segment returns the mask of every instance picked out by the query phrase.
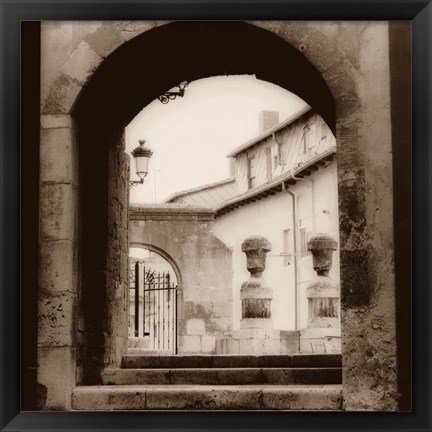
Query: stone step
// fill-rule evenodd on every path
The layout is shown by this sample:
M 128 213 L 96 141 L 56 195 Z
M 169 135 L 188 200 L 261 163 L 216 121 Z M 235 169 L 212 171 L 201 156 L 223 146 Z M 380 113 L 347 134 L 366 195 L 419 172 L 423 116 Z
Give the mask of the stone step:
M 155 384 L 189 384 L 212 385 L 232 385 L 255 384 L 340 384 L 342 380 L 342 368 L 185 368 L 169 369 L 107 369 L 102 373 L 103 384 L 112 385 Z
M 296 367 L 300 368 L 317 367 L 341 367 L 341 354 L 295 354 L 291 355 L 163 355 L 159 356 L 127 355 L 123 357 L 122 368 L 136 368 L 140 369 L 157 368 L 155 369 L 167 368 L 171 369 L 178 368 L 233 368 L 256 367 L 260 368 L 269 367 Z
M 106 411 L 117 410 L 341 410 L 342 398 L 342 385 L 289 385 L 285 386 L 277 385 L 206 386 L 182 385 L 154 385 L 106 386 L 83 386 L 74 388 L 72 395 L 72 409 L 77 410 L 102 410 Z

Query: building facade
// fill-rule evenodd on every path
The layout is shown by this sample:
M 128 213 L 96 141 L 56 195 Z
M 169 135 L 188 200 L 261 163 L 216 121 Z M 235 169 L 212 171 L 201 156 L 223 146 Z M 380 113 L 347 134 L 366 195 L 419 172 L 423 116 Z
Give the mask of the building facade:
M 270 119 L 273 123 L 266 122 L 261 134 L 228 154 L 235 173 L 234 179 L 175 194 L 168 202 L 196 203 L 199 198 L 201 205 L 212 201 L 215 212 L 214 233 L 232 250 L 233 270 L 233 330 L 240 330 L 241 314 L 240 287 L 249 276 L 241 246 L 245 239 L 253 235 L 264 236 L 271 244 L 272 249 L 267 255 L 267 263 L 264 276 L 273 290 L 272 313 L 272 325 L 275 330 L 299 331 L 300 340 L 299 347 L 302 352 L 340 352 L 340 339 L 339 304 L 335 313 L 337 318 L 327 333 L 318 335 L 305 330 L 308 326 L 309 308 L 307 294 L 308 283 L 315 277 L 311 254 L 307 246 L 308 241 L 317 233 L 324 233 L 339 241 L 336 148 L 335 138 L 323 119 L 307 107 L 280 124 L 276 113 L 261 113 L 261 119 Z M 339 284 L 339 254 L 337 249 L 333 257 L 333 265 L 329 275 Z M 214 202 L 219 189 L 226 191 L 229 186 L 232 197 Z M 297 348 L 293 345 L 291 351 Z

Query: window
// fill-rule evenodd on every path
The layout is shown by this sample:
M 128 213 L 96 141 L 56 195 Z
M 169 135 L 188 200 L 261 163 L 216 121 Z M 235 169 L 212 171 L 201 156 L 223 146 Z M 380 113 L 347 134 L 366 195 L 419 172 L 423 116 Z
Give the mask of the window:
M 274 157 L 274 169 L 276 169 L 278 165 L 278 157 L 276 154 Z
M 256 166 L 255 155 L 253 156 L 248 157 L 248 173 L 247 171 L 248 179 L 248 189 L 255 187 L 256 183 L 256 176 L 255 178 L 256 172 Z
M 277 151 L 279 163 L 281 165 L 285 165 L 285 162 L 282 149 L 282 144 L 283 143 L 279 142 L 277 144 Z
M 272 172 L 271 153 L 271 148 L 266 148 L 266 179 L 269 180 L 272 178 Z
M 283 230 L 283 265 L 286 266 L 290 265 L 291 259 L 291 252 L 290 231 L 290 229 Z
M 307 234 L 306 229 L 307 228 L 303 227 L 299 229 L 299 252 L 302 254 L 306 255 L 308 254 L 307 245 Z
M 325 140 L 327 138 L 327 134 L 328 130 L 326 123 L 323 121 L 321 122 L 320 133 L 320 140 Z
M 308 125 L 307 125 L 303 127 L 303 133 L 302 137 L 303 143 L 303 153 L 306 154 L 307 152 L 309 135 L 310 129 Z
M 310 124 L 312 125 L 308 125 L 304 126 L 303 131 L 303 153 L 306 154 L 315 146 L 315 138 L 314 140 L 315 134 L 315 124 Z

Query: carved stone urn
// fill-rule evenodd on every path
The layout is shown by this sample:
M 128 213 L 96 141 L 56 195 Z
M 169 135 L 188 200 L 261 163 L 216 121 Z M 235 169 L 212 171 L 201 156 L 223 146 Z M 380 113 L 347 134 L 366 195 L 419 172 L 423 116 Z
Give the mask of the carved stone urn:
M 329 272 L 332 266 L 332 257 L 333 253 L 337 248 L 337 243 L 331 236 L 324 234 L 319 234 L 311 239 L 308 243 L 308 250 L 313 254 L 313 267 L 317 274 L 315 278 L 311 280 L 307 288 L 307 295 L 309 308 L 308 319 L 308 328 L 322 328 L 339 327 L 339 285 L 329 277 Z
M 246 254 L 247 268 L 250 273 L 250 278 L 241 285 L 240 296 L 242 304 L 242 319 L 271 319 L 271 303 L 273 296 L 273 291 L 262 277 L 262 274 L 266 267 L 266 255 L 271 249 L 271 243 L 265 238 L 261 236 L 252 236 L 245 239 L 242 245 L 242 251 Z

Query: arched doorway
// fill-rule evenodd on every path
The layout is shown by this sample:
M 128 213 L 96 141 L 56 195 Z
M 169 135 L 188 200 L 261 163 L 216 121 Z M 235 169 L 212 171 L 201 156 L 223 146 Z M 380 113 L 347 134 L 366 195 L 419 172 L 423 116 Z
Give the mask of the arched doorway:
M 387 293 L 393 290 L 393 261 L 387 245 L 391 244 L 392 226 L 384 216 L 392 210 L 391 185 L 388 181 L 374 181 L 392 170 L 388 153 L 390 138 L 387 110 L 388 96 L 384 85 L 374 86 L 375 71 L 364 59 L 374 57 L 373 65 L 388 74 L 388 62 L 380 56 L 378 46 L 364 40 L 348 61 L 338 40 L 339 33 L 319 24 L 289 23 L 173 23 L 154 28 L 127 42 L 106 36 L 112 29 L 105 27 L 95 31 L 79 47 L 87 56 L 83 68 L 65 69 L 56 76 L 44 102 L 42 112 L 45 121 L 56 122 L 58 115 L 68 117 L 66 127 L 73 132 L 65 139 L 72 149 L 71 159 L 78 157 L 79 176 L 73 175 L 73 184 L 63 188 L 61 176 L 46 180 L 44 168 L 41 173 L 43 179 L 54 183 L 54 201 L 61 201 L 67 192 L 73 196 L 69 204 L 79 201 L 79 238 L 75 222 L 65 221 L 73 242 L 79 244 L 80 279 L 79 312 L 84 328 L 78 363 L 83 366 L 83 382 L 99 382 L 99 372 L 105 365 L 117 365 L 122 354 L 127 325 L 113 319 L 113 305 L 124 307 L 119 298 L 127 281 L 127 176 L 122 174 L 126 171 L 127 161 L 122 155 L 122 129 L 142 106 L 181 81 L 221 74 L 255 73 L 258 77 L 294 92 L 310 104 L 336 133 L 338 145 L 339 207 L 340 212 L 343 345 L 347 347 L 344 353 L 345 400 L 348 406 L 364 406 L 354 396 L 361 386 L 358 377 L 363 376 L 376 383 L 376 367 L 373 373 L 362 371 L 360 360 L 366 352 L 379 352 L 389 394 L 393 395 L 395 387 L 394 347 L 378 345 L 375 338 L 359 338 L 378 315 L 388 318 L 379 324 L 379 333 L 394 335 L 394 309 L 388 308 Z M 383 395 L 369 386 L 367 392 L 370 403 L 385 403 Z M 61 238 L 54 225 L 42 228 L 42 249 L 52 238 L 44 235 L 44 229 L 54 229 L 49 234 L 55 239 Z M 371 30 L 372 35 L 382 36 L 381 43 L 385 45 L 387 28 L 383 25 Z M 50 194 L 53 183 L 41 186 L 41 197 Z M 382 145 L 378 153 L 372 143 L 377 135 Z M 381 203 L 377 213 L 372 211 L 376 199 Z M 43 134 L 42 144 L 50 143 L 50 138 Z M 362 33 L 364 27 L 350 31 Z
M 93 301 L 86 296 L 103 298 L 116 289 L 116 284 L 127 282 L 108 278 L 111 272 L 121 274 L 126 264 L 123 238 L 126 234 L 127 201 L 126 158 L 124 154 L 123 129 L 140 109 L 158 96 L 182 81 L 224 74 L 255 74 L 258 78 L 283 87 L 299 96 L 319 113 L 331 129 L 335 130 L 335 103 L 326 82 L 313 65 L 297 50 L 275 34 L 246 23 L 190 23 L 183 22 L 169 24 L 150 30 L 124 44 L 107 57 L 94 73 L 82 91 L 73 112 L 77 124 L 79 156 L 80 188 L 82 219 L 82 295 L 84 315 L 86 315 L 86 304 L 92 304 L 91 313 L 84 317 L 89 337 L 99 340 L 98 334 L 116 334 L 126 323 L 118 324 L 118 317 L 114 318 L 101 302 L 96 312 Z M 93 363 L 99 356 L 100 364 L 91 365 L 87 361 L 85 368 L 94 371 L 119 362 L 121 349 L 105 350 L 103 356 L 98 342 L 98 355 L 90 355 Z M 117 334 L 109 345 L 119 345 L 118 340 L 124 340 L 124 335 Z M 97 173 L 92 167 L 95 160 L 104 161 Z M 280 58 L 289 58 L 289 66 L 279 67 Z M 123 261 L 109 257 L 113 250 L 123 257 Z M 93 342 L 86 338 L 87 352 L 93 352 Z M 118 268 L 107 269 L 107 274 L 103 271 L 112 265 Z M 100 279 L 101 274 L 108 275 L 107 279 Z M 86 289 L 87 284 L 92 285 L 92 291 Z
M 171 263 L 151 247 L 141 248 L 131 247 L 129 251 L 129 268 L 130 272 L 129 299 L 129 335 L 128 352 L 134 351 L 140 353 L 150 352 L 177 353 L 177 302 L 178 282 L 177 273 Z

